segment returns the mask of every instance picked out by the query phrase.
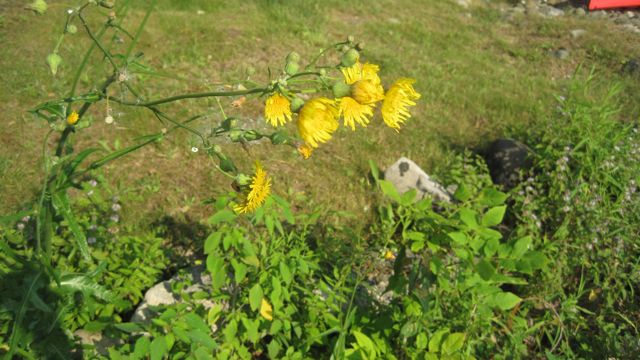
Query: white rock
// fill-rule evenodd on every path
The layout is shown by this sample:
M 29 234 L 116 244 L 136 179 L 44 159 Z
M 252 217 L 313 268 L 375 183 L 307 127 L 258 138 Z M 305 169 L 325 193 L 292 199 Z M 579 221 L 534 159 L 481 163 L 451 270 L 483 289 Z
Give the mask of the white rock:
M 384 178 L 393 184 L 400 194 L 413 189 L 417 191 L 416 199 L 421 199 L 426 196 L 430 195 L 437 201 L 451 202 L 451 196 L 443 186 L 431 179 L 429 175 L 424 172 L 419 166 L 412 161 L 404 157 L 402 157 L 384 171 Z
M 583 29 L 573 29 L 575 30 L 571 30 L 570 33 L 573 38 L 577 38 L 585 34 L 586 34 L 587 31 Z

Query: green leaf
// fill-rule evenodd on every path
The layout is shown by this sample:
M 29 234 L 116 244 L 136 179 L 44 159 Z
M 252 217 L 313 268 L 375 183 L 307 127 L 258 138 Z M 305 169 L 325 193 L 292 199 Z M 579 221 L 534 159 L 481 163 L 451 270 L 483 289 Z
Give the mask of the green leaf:
M 487 305 L 497 308 L 504 311 L 509 310 L 516 306 L 516 305 L 522 301 L 522 299 L 516 295 L 510 292 L 499 292 L 489 296 L 487 300 Z
M 531 236 L 525 236 L 525 237 L 518 239 L 514 245 L 511 254 L 512 257 L 517 259 L 522 257 L 529 249 L 531 245 L 533 240 Z
M 251 320 L 247 318 L 241 318 L 242 322 L 247 332 L 247 336 L 248 340 L 255 344 L 256 343 L 258 342 L 259 338 L 259 329 L 260 321 L 256 319 L 257 320 Z
M 149 352 L 151 360 L 159 360 L 163 359 L 167 351 L 166 345 L 166 341 L 164 337 L 160 336 L 161 337 L 157 337 L 151 342 Z
M 546 266 L 548 262 L 548 258 L 542 252 L 538 251 L 530 251 L 530 252 L 526 254 L 526 258 L 529 262 L 531 264 L 532 270 L 537 270 L 544 269 Z
M 249 256 L 247 256 L 242 258 L 241 260 L 245 263 L 252 266 L 256 267 L 260 267 L 260 262 L 257 256 L 253 255 Z
M 497 206 L 490 209 L 485 213 L 482 219 L 482 225 L 488 227 L 499 225 L 502 221 L 506 210 L 506 205 Z
M 231 262 L 232 266 L 234 270 L 234 279 L 237 284 L 241 283 L 244 279 L 246 276 L 248 268 L 242 263 L 238 262 L 236 259 L 232 259 Z
M 132 357 L 136 359 L 141 359 L 145 358 L 148 353 L 149 353 L 150 341 L 148 337 L 146 336 L 142 336 L 136 341 L 135 345 L 133 355 Z
M 356 339 L 357 344 L 363 349 L 370 355 L 370 358 L 374 358 L 377 354 L 376 347 L 371 339 L 366 335 L 358 331 L 354 330 L 353 329 L 352 333 Z
M 486 259 L 482 259 L 477 265 L 477 270 L 482 279 L 486 281 L 490 280 L 495 274 L 496 270 L 492 264 L 488 261 Z
M 209 330 L 209 328 L 203 319 L 199 316 L 194 313 L 189 313 L 184 316 L 184 318 L 189 328 L 194 329 L 207 333 Z
M 418 331 L 418 327 L 416 323 L 412 321 L 408 321 L 410 322 L 405 323 L 401 329 L 400 334 L 405 338 L 409 338 L 415 335 Z
M 215 232 L 211 234 L 210 234 L 206 240 L 205 241 L 204 250 L 205 254 L 209 254 L 213 253 L 216 249 L 219 249 L 220 241 L 222 236 L 222 232 Z
M 256 284 L 250 289 L 249 296 L 249 303 L 252 310 L 253 311 L 257 311 L 259 308 L 264 294 L 260 284 Z
M 282 347 L 278 341 L 274 338 L 272 340 L 267 347 L 269 357 L 272 359 L 277 359 L 279 354 L 282 349 Z
M 279 265 L 281 275 L 283 280 L 287 285 L 291 283 L 292 278 L 292 274 L 289 268 L 285 262 L 286 261 L 281 261 Z
M 501 205 L 506 201 L 508 195 L 496 189 L 492 188 L 484 188 L 479 198 L 480 204 L 487 206 L 492 206 L 490 207 Z
M 416 348 L 420 350 L 423 350 L 427 348 L 428 344 L 428 337 L 426 333 L 419 333 L 416 338 Z
M 394 185 L 390 182 L 386 180 L 381 180 L 377 183 L 379 183 L 381 189 L 385 195 L 389 197 L 393 200 L 399 203 L 401 202 L 401 198 L 397 190 Z
M 220 211 L 219 211 L 212 216 L 208 219 L 209 224 L 213 225 L 217 225 L 223 222 L 231 222 L 237 217 L 235 213 L 232 211 L 228 209 L 224 209 Z
M 478 227 L 477 218 L 477 213 L 473 210 L 466 208 L 461 208 L 459 212 L 459 216 L 461 221 L 470 229 L 475 229 Z
M 208 256 L 206 262 L 207 270 L 211 273 L 212 277 L 212 288 L 216 291 L 220 289 L 225 283 L 226 277 L 226 270 L 224 264 L 224 259 L 212 254 Z
M 442 342 L 443 337 L 447 334 L 449 333 L 449 329 L 445 328 L 437 331 L 432 335 L 430 341 L 429 339 L 428 349 L 430 353 L 438 353 L 440 350 L 440 346 Z
M 144 330 L 142 326 L 140 324 L 136 323 L 121 323 L 117 324 L 112 325 L 123 332 L 130 333 L 139 332 Z
M 465 337 L 465 333 L 450 333 L 446 338 L 442 344 L 442 352 L 447 355 L 451 355 L 460 350 L 464 343 Z
M 464 233 L 460 232 L 452 232 L 447 234 L 456 244 L 461 245 L 465 245 L 468 243 L 468 239 L 466 235 Z
M 85 260 L 90 261 L 91 259 L 85 235 L 77 221 L 71 209 L 66 191 L 61 191 L 54 194 L 53 195 L 52 199 L 54 207 L 59 214 L 63 216 L 75 238 L 77 246 Z
M 485 242 L 484 250 L 485 256 L 490 257 L 492 257 L 497 251 L 499 247 L 500 244 L 499 241 L 500 240 L 493 237 L 489 239 L 488 239 L 486 243 Z
M 454 194 L 454 198 L 462 202 L 464 202 L 468 200 L 472 195 L 468 188 L 465 184 L 459 184 Z
M 214 339 L 209 336 L 208 331 L 204 331 L 197 329 L 189 331 L 187 335 L 191 342 L 204 346 L 211 352 L 217 345 Z

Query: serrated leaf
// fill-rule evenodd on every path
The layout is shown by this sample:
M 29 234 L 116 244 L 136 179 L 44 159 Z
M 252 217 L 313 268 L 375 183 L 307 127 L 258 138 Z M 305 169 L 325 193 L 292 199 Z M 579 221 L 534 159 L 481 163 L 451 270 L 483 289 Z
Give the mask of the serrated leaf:
M 466 235 L 464 233 L 460 232 L 452 232 L 447 234 L 456 244 L 461 245 L 465 245 L 468 243 L 468 239 Z
M 90 261 L 91 259 L 87 242 L 85 235 L 77 221 L 76 218 L 71 209 L 66 191 L 61 191 L 53 194 L 52 199 L 55 210 L 65 219 L 73 235 L 79 250 L 85 260 Z
M 250 289 L 249 294 L 249 303 L 252 310 L 253 311 L 257 311 L 260 306 L 261 302 L 262 299 L 264 295 L 263 290 L 260 285 L 261 284 L 256 284 Z
M 165 337 L 159 336 L 161 337 L 156 337 L 151 343 L 149 349 L 150 360 L 162 360 L 167 351 L 166 342 L 164 338 Z
M 477 265 L 477 270 L 482 279 L 486 281 L 490 280 L 495 274 L 496 270 L 492 264 L 488 261 L 486 259 L 482 259 Z
M 114 324 L 113 326 L 120 330 L 125 332 L 128 333 L 139 332 L 144 330 L 142 326 L 137 323 L 133 323 L 129 322 L 131 323 L 124 323 Z
M 224 264 L 224 259 L 214 255 L 208 255 L 206 262 L 207 269 L 210 273 L 212 277 L 212 288 L 216 291 L 220 289 L 224 285 L 226 277 L 226 270 Z
M 136 341 L 133 354 L 133 358 L 138 359 L 142 359 L 149 353 L 149 349 L 150 345 L 151 342 L 147 336 L 142 336 Z
M 522 257 L 529 249 L 533 241 L 532 237 L 530 236 L 525 236 L 525 237 L 518 239 L 514 245 L 511 254 L 512 257 L 517 259 Z
M 465 337 L 465 333 L 452 333 L 447 336 L 442 344 L 441 352 L 449 356 L 453 354 L 461 349 L 464 343 Z
M 212 216 L 208 219 L 209 224 L 213 225 L 217 225 L 223 222 L 230 222 L 234 220 L 237 216 L 234 212 L 228 209 L 222 209 L 224 210 L 219 211 Z
M 485 213 L 482 219 L 482 225 L 488 227 L 495 226 L 499 225 L 502 221 L 506 210 L 506 205 L 497 206 L 490 209 Z
M 492 188 L 484 188 L 479 198 L 480 204 L 487 206 L 496 206 L 504 204 L 504 203 L 508 197 L 508 195 L 496 189 Z
M 461 208 L 459 212 L 459 217 L 462 222 L 470 229 L 475 229 L 478 227 L 477 218 L 477 213 L 473 210 L 466 208 Z
M 440 350 L 440 346 L 442 342 L 443 337 L 447 334 L 449 333 L 449 329 L 442 329 L 437 331 L 436 331 L 431 337 L 429 341 L 428 348 L 429 352 L 432 353 L 438 353 Z
M 462 202 L 464 202 L 468 200 L 471 196 L 472 195 L 468 188 L 465 184 L 459 184 L 454 194 L 454 198 Z
M 205 241 L 204 250 L 205 254 L 209 254 L 213 253 L 216 249 L 219 249 L 220 241 L 222 236 L 222 232 L 215 232 L 211 234 L 210 234 Z

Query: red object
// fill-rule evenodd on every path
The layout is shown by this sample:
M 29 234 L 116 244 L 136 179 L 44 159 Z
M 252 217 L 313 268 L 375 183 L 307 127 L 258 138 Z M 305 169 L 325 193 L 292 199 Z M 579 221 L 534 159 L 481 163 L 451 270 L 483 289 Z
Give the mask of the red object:
M 589 10 L 605 9 L 610 8 L 635 7 L 640 7 L 640 0 L 591 0 L 589 3 Z

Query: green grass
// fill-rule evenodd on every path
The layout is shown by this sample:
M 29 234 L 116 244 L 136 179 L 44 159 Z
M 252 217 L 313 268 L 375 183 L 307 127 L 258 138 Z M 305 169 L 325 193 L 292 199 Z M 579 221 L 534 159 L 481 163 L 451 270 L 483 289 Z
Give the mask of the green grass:
M 301 160 L 289 149 L 260 145 L 252 146 L 248 157 L 240 147 L 229 150 L 234 156 L 247 158 L 239 163 L 248 167 L 252 158 L 259 158 L 274 176 L 274 191 L 279 194 L 300 195 L 355 214 L 359 224 L 366 219 L 373 200 L 372 189 L 364 180 L 370 158 L 384 168 L 402 155 L 411 157 L 428 171 L 435 169 L 452 148 L 481 146 L 492 139 L 531 126 L 554 111 L 553 95 L 562 93 L 568 79 L 580 64 L 583 68 L 595 67 L 604 82 L 622 81 L 629 94 L 637 94 L 639 82 L 616 74 L 622 62 L 638 53 L 640 38 L 606 21 L 571 17 L 550 20 L 523 16 L 511 22 L 504 21 L 497 6 L 482 5 L 465 10 L 448 1 L 415 2 L 407 0 L 370 2 L 310 1 L 159 1 L 136 50 L 144 52 L 145 62 L 161 72 L 177 74 L 184 79 L 146 78 L 149 99 L 182 92 L 207 90 L 242 77 L 248 65 L 257 68 L 256 79 L 266 80 L 267 67 L 279 72 L 288 51 L 296 50 L 307 60 L 321 48 L 351 35 L 365 43 L 365 58 L 382 66 L 381 77 L 387 86 L 400 75 L 417 78 L 417 90 L 423 95 L 413 117 L 398 134 L 381 124 L 379 115 L 370 127 L 354 132 L 342 129 L 308 161 Z M 44 16 L 36 16 L 23 9 L 20 3 L 0 1 L 3 11 L 0 32 L 3 47 L 0 51 L 0 121 L 6 125 L 0 128 L 2 183 L 0 190 L 0 215 L 14 211 L 34 196 L 42 175 L 41 142 L 47 129 L 43 123 L 25 112 L 39 102 L 64 94 L 88 43 L 81 36 L 68 36 L 61 48 L 62 67 L 57 77 L 52 77 L 43 61 L 54 46 L 66 3 L 50 1 L 50 11 Z M 181 134 L 131 156 L 106 172 L 107 178 L 123 188 L 143 192 L 149 197 L 132 221 L 149 221 L 163 214 L 201 216 L 211 211 L 202 201 L 230 190 L 228 180 L 214 172 L 207 157 L 192 153 L 189 134 Z M 104 125 L 105 108 L 98 106 L 90 113 L 98 122 L 77 140 L 85 146 L 106 138 L 107 144 L 158 131 L 162 126 L 145 112 L 118 108 L 117 126 Z M 214 100 L 184 101 L 168 108 L 176 114 L 192 114 L 206 109 L 213 118 L 197 125 L 203 129 L 220 119 Z M 260 99 L 238 110 L 229 109 L 227 115 L 239 116 L 257 125 L 262 114 Z M 631 95 L 623 95 L 624 117 L 637 120 L 640 106 Z M 143 17 L 146 5 L 138 4 L 124 24 L 132 30 Z M 564 61 L 550 56 L 549 51 L 562 46 L 571 50 L 571 59 Z M 568 32 L 575 28 L 590 29 L 585 36 L 573 40 Z M 87 78 L 101 78 L 101 69 L 90 69 Z M 83 81 L 80 88 L 89 89 L 94 85 Z M 126 43 L 114 46 L 126 49 Z

